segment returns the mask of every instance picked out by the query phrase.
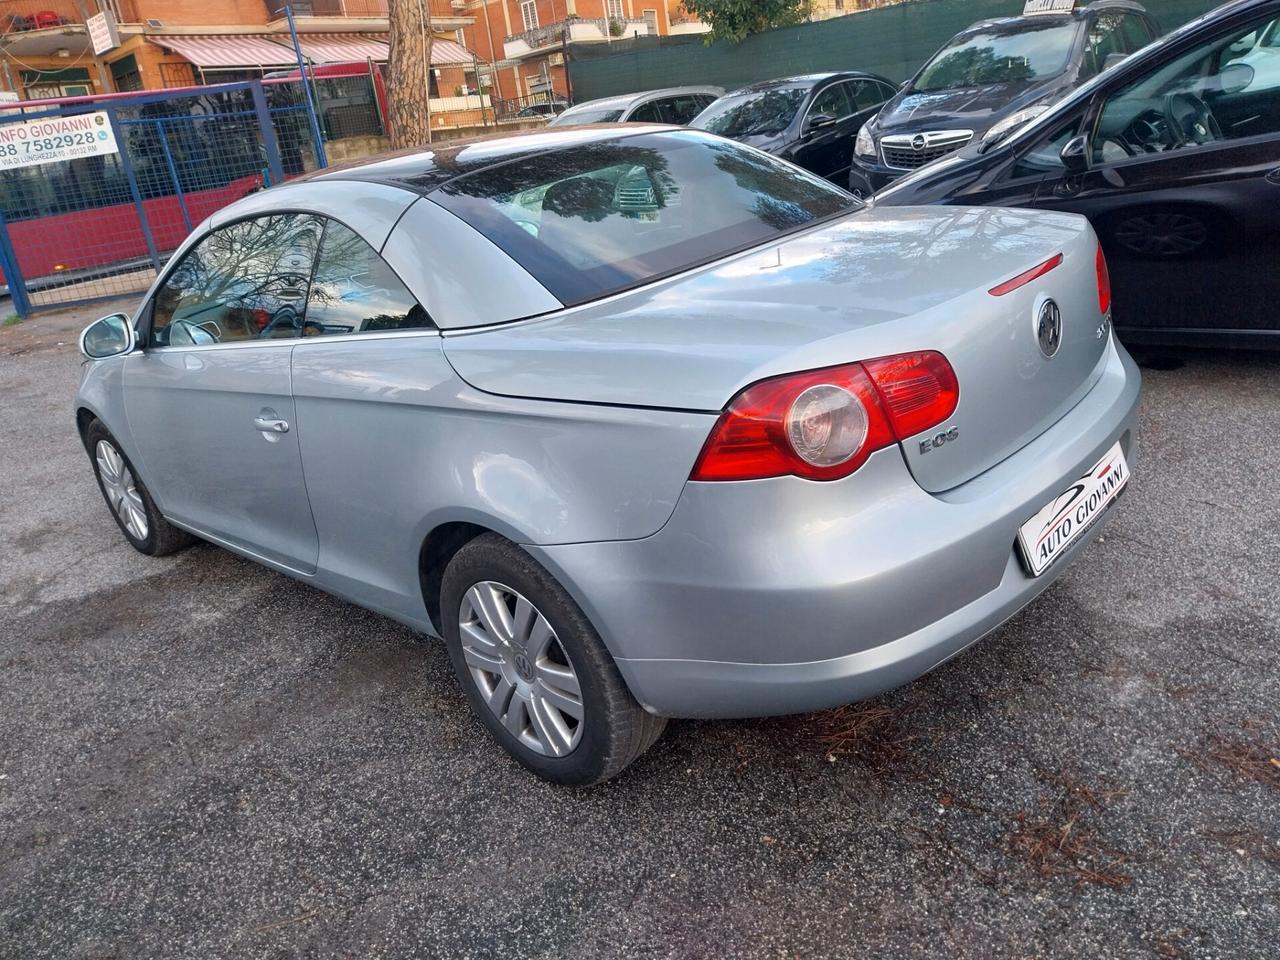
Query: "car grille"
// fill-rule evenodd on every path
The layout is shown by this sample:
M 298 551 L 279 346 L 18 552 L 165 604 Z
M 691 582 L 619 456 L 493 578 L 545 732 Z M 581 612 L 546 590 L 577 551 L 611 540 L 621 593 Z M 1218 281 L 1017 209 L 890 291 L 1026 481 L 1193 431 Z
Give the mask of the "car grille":
M 884 162 L 889 167 L 905 170 L 914 170 L 955 151 L 967 144 L 973 138 L 973 132 L 968 130 L 934 131 L 919 134 L 886 136 L 880 142 Z

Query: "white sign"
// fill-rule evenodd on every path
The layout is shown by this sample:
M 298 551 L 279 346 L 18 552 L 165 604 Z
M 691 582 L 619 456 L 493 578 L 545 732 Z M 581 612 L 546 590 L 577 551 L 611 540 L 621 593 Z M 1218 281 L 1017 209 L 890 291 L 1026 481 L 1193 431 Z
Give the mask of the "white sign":
M 104 11 L 86 19 L 86 25 L 95 55 L 101 55 L 119 46 L 120 42 L 116 19 L 110 11 Z
M 99 111 L 72 116 L 55 117 L 0 124 L 0 170 L 19 168 L 98 155 L 118 153 L 118 146 L 106 112 Z
M 1026 0 L 1023 11 L 1023 15 L 1065 13 L 1070 12 L 1075 8 L 1076 0 Z

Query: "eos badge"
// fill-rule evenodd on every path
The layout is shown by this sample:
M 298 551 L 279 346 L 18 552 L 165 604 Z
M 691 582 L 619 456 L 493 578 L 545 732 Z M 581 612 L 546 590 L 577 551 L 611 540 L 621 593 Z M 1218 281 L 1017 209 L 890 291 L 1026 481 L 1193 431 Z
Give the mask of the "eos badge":
M 919 452 L 923 455 L 941 447 L 950 442 L 954 441 L 958 438 L 959 430 L 958 426 L 954 426 L 949 429 L 939 433 L 930 438 L 919 441 Z

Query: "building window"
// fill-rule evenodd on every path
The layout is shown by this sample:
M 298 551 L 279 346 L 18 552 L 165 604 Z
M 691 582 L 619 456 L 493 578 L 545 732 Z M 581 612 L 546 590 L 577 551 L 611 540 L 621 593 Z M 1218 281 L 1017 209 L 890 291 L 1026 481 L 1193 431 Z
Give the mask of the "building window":
M 648 35 L 658 35 L 659 31 L 657 11 L 654 9 L 644 9 L 643 15 L 647 28 Z
M 536 0 L 526 0 L 520 4 L 524 27 L 525 31 L 536 29 L 539 25 L 537 10 Z
M 114 87 L 117 92 L 125 92 L 143 90 L 143 83 L 138 65 L 135 56 L 131 54 L 109 64 Z
M 607 8 L 607 17 L 612 20 L 624 21 L 625 17 L 622 0 L 607 0 L 606 6 Z

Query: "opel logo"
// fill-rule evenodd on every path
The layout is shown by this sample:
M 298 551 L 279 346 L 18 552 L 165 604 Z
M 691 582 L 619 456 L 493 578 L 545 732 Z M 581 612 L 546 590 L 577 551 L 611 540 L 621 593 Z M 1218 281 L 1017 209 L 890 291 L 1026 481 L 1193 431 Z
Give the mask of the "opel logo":
M 924 150 L 927 144 L 927 139 L 924 134 L 916 134 L 911 141 L 911 146 L 913 150 L 918 152 Z
M 1060 346 L 1062 333 L 1062 319 L 1060 309 L 1056 302 L 1050 298 L 1043 302 L 1039 309 L 1036 321 L 1036 335 L 1040 350 L 1046 358 L 1052 358 L 1057 353 Z

